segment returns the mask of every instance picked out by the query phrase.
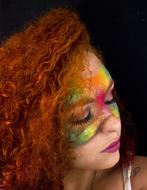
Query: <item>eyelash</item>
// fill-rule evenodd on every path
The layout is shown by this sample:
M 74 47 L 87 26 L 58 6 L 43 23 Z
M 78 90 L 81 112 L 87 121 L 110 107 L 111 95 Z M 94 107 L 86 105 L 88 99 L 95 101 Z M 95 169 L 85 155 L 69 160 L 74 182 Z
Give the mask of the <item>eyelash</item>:
M 90 109 L 89 110 L 87 116 L 82 119 L 80 119 L 76 121 L 73 122 L 73 125 L 81 125 L 86 124 L 91 121 L 92 117 L 92 115 Z
M 108 105 L 112 104 L 116 102 L 113 96 L 114 89 L 114 85 L 113 87 L 109 93 L 107 94 L 108 98 L 107 99 L 109 100 L 105 100 L 104 103 Z M 113 97 L 110 99 L 109 96 Z
M 105 104 L 109 105 L 115 103 L 115 99 L 113 98 L 110 100 L 105 101 Z

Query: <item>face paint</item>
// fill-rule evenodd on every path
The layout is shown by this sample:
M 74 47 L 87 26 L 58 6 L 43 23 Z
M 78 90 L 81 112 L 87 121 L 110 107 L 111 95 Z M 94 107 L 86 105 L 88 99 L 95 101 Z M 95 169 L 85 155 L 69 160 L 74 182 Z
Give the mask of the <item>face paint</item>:
M 69 133 L 69 140 L 74 143 L 74 146 L 76 146 L 84 144 L 90 140 L 97 132 L 100 125 L 104 118 L 104 116 L 102 116 L 94 123 L 87 126 L 89 127 L 85 127 L 87 128 L 83 130 L 83 133 L 82 131 L 79 135 L 77 131 L 75 132 L 73 132 Z
M 67 100 L 68 105 L 69 104 L 74 104 L 74 103 L 79 101 L 81 99 L 82 95 L 81 94 L 81 90 L 79 89 L 74 89 L 72 90 L 71 90 Z
M 107 90 L 108 86 L 110 86 L 112 80 L 110 75 L 106 68 L 102 65 L 101 66 L 98 73 L 92 80 L 94 84 L 98 86 L 98 92 L 96 98 L 98 106 L 100 106 L 100 108 L 104 114 L 105 115 L 107 116 L 108 113 L 108 116 L 111 112 L 115 117 L 119 117 L 119 112 L 118 107 L 116 103 L 116 102 L 111 103 L 109 106 L 105 104 L 105 94 Z
M 80 132 L 78 127 L 74 132 L 69 132 L 69 140 L 76 146 L 84 144 L 87 142 L 96 134 L 101 123 L 107 116 L 112 114 L 113 115 L 116 117 L 119 117 L 119 113 L 118 108 L 116 102 L 114 102 L 108 105 L 106 103 L 106 99 L 105 101 L 106 94 L 112 82 L 112 79 L 109 73 L 106 68 L 102 65 L 99 68 L 98 73 L 95 75 L 89 78 L 86 78 L 85 81 L 85 86 L 89 87 L 96 90 L 97 93 L 96 98 L 97 106 L 100 111 L 101 109 L 101 116 L 98 116 L 102 119 L 98 119 L 96 123 L 92 123 L 85 128 L 82 132 Z M 71 93 L 72 96 L 68 100 L 69 102 L 73 104 L 77 102 L 86 95 L 89 89 L 88 87 L 85 91 L 85 88 L 83 91 L 78 89 Z
M 98 72 L 95 76 L 88 78 L 86 78 L 84 84 L 85 82 L 85 86 L 90 87 L 92 86 L 94 88 L 98 88 L 99 93 L 104 95 L 104 93 L 109 85 L 110 85 L 111 81 L 111 77 L 109 73 L 106 68 L 102 65 L 101 65 Z M 74 86 L 72 90 L 70 91 L 67 102 L 70 104 L 73 104 L 79 101 L 82 97 L 87 96 L 88 92 L 89 91 L 85 89 L 83 90 L 79 88 L 79 89 L 75 87 L 76 85 L 72 82 L 71 86 Z
M 116 117 L 117 117 L 121 116 L 119 114 L 119 110 L 117 105 L 115 101 L 108 105 L 106 103 L 105 98 L 105 94 L 103 93 L 101 93 L 96 97 L 98 106 L 100 106 L 100 108 L 105 116 L 112 114 Z
M 114 103 L 109 106 L 110 111 L 115 117 L 119 117 L 120 116 L 118 107 L 116 103 Z
M 86 82 L 87 86 L 91 86 L 91 84 L 93 88 L 99 88 L 97 89 L 101 92 L 105 92 L 110 84 L 112 80 L 110 75 L 106 68 L 105 69 L 104 65 L 101 65 L 99 69 L 97 74 L 96 75 L 86 79 Z
M 73 141 L 74 143 L 74 145 L 79 145 L 83 144 L 88 141 L 92 136 L 93 138 L 94 133 L 95 134 L 98 127 L 96 125 L 92 124 L 90 125 L 78 136 L 77 137 L 75 133 L 70 133 L 70 141 Z

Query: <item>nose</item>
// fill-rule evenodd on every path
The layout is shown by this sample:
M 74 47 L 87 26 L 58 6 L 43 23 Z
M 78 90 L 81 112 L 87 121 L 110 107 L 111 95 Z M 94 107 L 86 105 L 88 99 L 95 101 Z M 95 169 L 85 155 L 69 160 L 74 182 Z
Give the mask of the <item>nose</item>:
M 115 133 L 119 133 L 121 129 L 121 122 L 119 117 L 115 117 L 112 115 L 109 116 L 105 119 L 104 120 L 100 126 L 99 131 L 104 134 Z

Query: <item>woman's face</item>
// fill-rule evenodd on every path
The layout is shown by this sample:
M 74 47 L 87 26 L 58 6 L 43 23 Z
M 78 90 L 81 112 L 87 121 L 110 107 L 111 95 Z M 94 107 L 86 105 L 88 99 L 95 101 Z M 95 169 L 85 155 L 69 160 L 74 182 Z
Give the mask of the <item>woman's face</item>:
M 74 167 L 84 169 L 104 169 L 109 168 L 115 165 L 119 160 L 119 142 L 121 131 L 121 125 L 119 113 L 115 100 L 113 98 L 112 91 L 114 87 L 114 83 L 109 73 L 104 66 L 98 57 L 94 54 L 90 52 L 88 55 L 88 59 L 89 67 L 84 70 L 81 74 L 85 85 L 85 89 L 78 89 L 72 92 L 71 96 L 68 100 L 71 106 L 71 110 L 66 113 L 65 120 L 65 128 L 67 135 L 67 137 L 73 148 L 75 154 Z M 77 79 L 73 77 L 73 81 Z M 109 146 L 114 143 L 111 147 Z

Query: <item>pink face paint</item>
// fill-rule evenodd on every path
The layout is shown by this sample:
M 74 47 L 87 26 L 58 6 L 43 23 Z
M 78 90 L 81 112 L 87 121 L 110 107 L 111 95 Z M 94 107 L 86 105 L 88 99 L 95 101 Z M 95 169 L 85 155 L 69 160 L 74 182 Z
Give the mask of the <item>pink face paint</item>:
M 105 93 L 104 92 L 100 92 L 96 97 L 97 104 L 99 105 L 100 109 L 103 109 L 104 105 Z
M 115 102 L 112 104 L 108 106 L 105 102 L 106 100 L 105 101 L 107 91 L 112 81 L 112 79 L 109 73 L 105 67 L 103 66 L 105 65 L 101 65 L 96 76 L 92 77 L 93 78 L 88 80 L 90 80 L 92 84 L 91 86 L 93 86 L 97 89 L 97 93 L 96 98 L 97 104 L 100 108 L 104 114 L 106 116 L 112 114 L 117 117 L 119 116 L 119 113 L 117 105 Z
M 105 103 L 105 94 L 106 93 L 102 92 L 100 93 L 96 96 L 97 104 L 97 105 L 102 112 L 105 116 L 106 117 L 111 114 L 110 113 L 110 112 L 107 107 Z
M 100 93 L 100 94 L 96 96 L 97 104 L 100 108 L 101 111 L 102 109 L 103 114 L 106 116 L 111 115 L 109 114 L 113 114 L 115 117 L 119 117 L 119 112 L 118 107 L 115 101 L 112 103 L 108 105 L 107 103 L 106 105 L 105 94 L 104 93 Z

